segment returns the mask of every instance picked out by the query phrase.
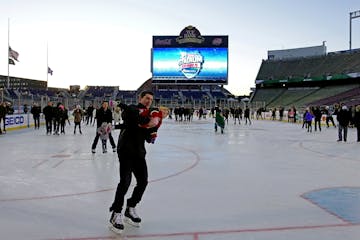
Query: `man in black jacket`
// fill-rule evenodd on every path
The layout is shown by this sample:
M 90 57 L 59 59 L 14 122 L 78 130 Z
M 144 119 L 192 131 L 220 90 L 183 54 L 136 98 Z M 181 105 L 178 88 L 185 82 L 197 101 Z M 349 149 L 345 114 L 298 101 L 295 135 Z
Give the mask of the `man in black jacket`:
M 108 102 L 104 101 L 102 104 L 102 107 L 96 112 L 97 126 L 97 130 L 100 126 L 101 128 L 102 123 L 112 123 L 112 113 L 110 109 L 108 107 Z M 96 129 L 96 136 L 92 145 L 92 153 L 93 153 L 97 152 L 95 151 L 100 135 Z M 109 139 L 113 149 L 113 152 L 116 152 L 116 146 L 113 138 L 110 131 L 109 135 Z M 105 153 L 105 150 L 102 151 Z
M 339 142 L 343 140 L 346 142 L 347 140 L 347 136 L 348 126 L 350 122 L 351 117 L 351 113 L 348 111 L 347 106 L 346 107 L 345 105 L 340 108 L 342 109 L 338 111 L 337 116 L 337 120 L 339 124 L 338 129 L 338 139 L 337 141 Z M 343 137 L 342 139 L 342 132 L 344 132 Z
M 40 125 L 40 118 L 41 110 L 40 106 L 39 106 L 35 103 L 34 103 L 31 109 L 31 112 L 33 116 L 34 121 L 35 129 L 39 129 Z
M 317 125 L 319 129 L 320 132 L 321 130 L 321 121 L 322 113 L 319 106 L 317 106 L 313 111 L 313 113 L 315 117 L 315 131 L 317 131 Z
M 127 200 L 127 205 L 124 216 L 127 222 L 135 226 L 139 226 L 141 221 L 135 210 L 136 205 L 140 202 L 148 182 L 148 172 L 145 158 L 146 152 L 144 144 L 146 140 L 148 143 L 149 133 L 148 129 L 140 127 L 140 125 L 148 124 L 150 125 L 150 113 L 149 109 L 153 100 L 153 93 L 149 91 L 143 91 L 140 96 L 138 105 L 125 106 L 120 104 L 122 111 L 123 126 L 119 136 L 117 149 L 120 166 L 120 182 L 117 187 L 115 198 L 110 210 L 112 213 L 110 221 L 110 228 L 117 233 L 121 233 L 124 229 L 122 211 L 124 202 L 124 198 L 130 185 L 132 174 L 135 176 L 137 185 L 135 187 L 131 197 Z M 149 128 L 154 127 L 154 126 L 149 126 Z
M 47 135 L 52 133 L 52 127 L 53 111 L 53 106 L 52 102 L 48 102 L 48 105 L 43 109 L 43 113 L 45 117 L 46 127 L 46 133 Z
M 90 104 L 87 109 L 86 112 L 86 125 L 88 125 L 89 124 L 89 120 L 90 120 L 90 126 L 93 120 L 93 112 L 94 108 L 92 104 Z

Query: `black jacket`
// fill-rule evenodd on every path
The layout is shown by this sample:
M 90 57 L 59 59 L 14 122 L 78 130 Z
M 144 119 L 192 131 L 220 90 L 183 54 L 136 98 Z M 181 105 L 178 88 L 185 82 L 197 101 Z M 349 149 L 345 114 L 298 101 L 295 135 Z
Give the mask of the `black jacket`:
M 102 123 L 104 122 L 108 123 L 112 123 L 112 113 L 110 109 L 104 110 L 104 108 L 102 107 L 99 109 L 98 109 L 96 113 L 97 125 L 98 128 L 101 127 Z
M 120 108 L 122 108 L 122 118 L 124 122 L 119 137 L 117 146 L 119 157 L 124 156 L 124 155 L 130 157 L 136 156 L 144 159 L 146 153 L 145 146 L 145 141 L 149 135 L 149 130 L 144 128 L 139 127 L 139 123 L 141 125 L 149 123 L 151 117 L 147 116 L 140 116 L 140 109 L 146 108 L 140 103 L 137 105 L 133 105 L 127 106 L 120 103 Z
M 0 107 L 0 118 L 4 118 L 5 117 L 7 112 L 5 107 L 1 104 Z
M 347 127 L 349 125 L 351 118 L 351 113 L 350 111 L 341 109 L 337 114 L 337 119 L 340 125 L 344 127 Z
M 36 117 L 40 117 L 41 109 L 39 106 L 33 106 L 31 109 L 31 114 L 32 112 L 34 119 Z
M 86 113 L 88 116 L 92 116 L 94 108 L 95 107 L 89 106 L 86 111 Z
M 354 120 L 354 124 L 356 127 L 360 127 L 360 111 L 356 111 L 355 113 Z
M 244 116 L 245 118 L 249 118 L 250 116 L 250 109 L 246 108 L 248 109 L 245 109 Z
M 320 121 L 322 116 L 321 110 L 317 108 L 313 111 L 314 117 L 315 115 L 315 120 L 316 120 Z
M 53 111 L 54 113 L 53 109 L 54 110 L 52 106 L 46 106 L 45 108 L 44 106 L 43 113 L 45 115 L 45 119 L 48 120 L 52 120 L 53 116 L 54 116 Z

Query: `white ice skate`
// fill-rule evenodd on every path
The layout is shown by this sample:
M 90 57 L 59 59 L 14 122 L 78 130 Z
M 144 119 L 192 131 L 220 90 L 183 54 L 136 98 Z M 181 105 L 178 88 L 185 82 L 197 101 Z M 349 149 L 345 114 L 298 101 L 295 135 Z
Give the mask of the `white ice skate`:
M 120 234 L 122 233 L 124 229 L 123 218 L 121 213 L 119 213 L 113 212 L 111 216 L 110 221 L 109 229 L 114 232 L 118 234 Z
M 124 216 L 125 216 L 124 221 L 129 224 L 135 227 L 140 227 L 141 219 L 137 214 L 135 208 L 131 207 L 127 207 Z

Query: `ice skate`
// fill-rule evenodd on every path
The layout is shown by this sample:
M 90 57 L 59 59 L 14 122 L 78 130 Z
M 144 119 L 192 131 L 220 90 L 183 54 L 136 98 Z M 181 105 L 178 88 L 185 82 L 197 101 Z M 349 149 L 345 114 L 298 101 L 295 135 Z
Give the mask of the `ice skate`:
M 140 227 L 141 219 L 137 214 L 135 208 L 131 207 L 127 207 L 124 216 L 125 216 L 124 221 L 129 224 L 136 227 Z
M 123 217 L 121 213 L 112 212 L 112 216 L 111 214 L 109 229 L 114 232 L 118 234 L 121 234 L 123 231 L 124 230 Z

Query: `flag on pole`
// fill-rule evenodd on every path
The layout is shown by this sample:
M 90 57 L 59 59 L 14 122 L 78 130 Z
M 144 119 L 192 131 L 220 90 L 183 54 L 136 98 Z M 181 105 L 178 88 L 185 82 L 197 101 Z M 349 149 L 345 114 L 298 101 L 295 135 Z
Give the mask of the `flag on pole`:
M 48 74 L 50 74 L 52 76 L 53 75 L 53 71 L 49 66 L 48 69 Z
M 15 65 L 15 63 L 13 59 L 9 58 L 9 64 L 11 65 Z
M 11 49 L 11 47 L 9 47 L 9 58 L 11 58 L 17 61 L 18 61 L 19 53 Z

